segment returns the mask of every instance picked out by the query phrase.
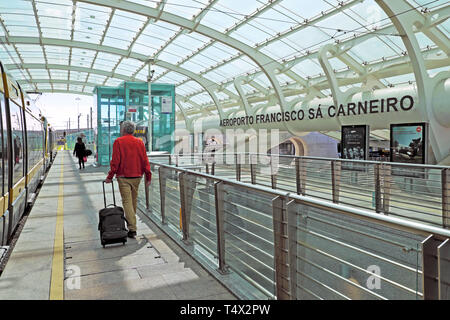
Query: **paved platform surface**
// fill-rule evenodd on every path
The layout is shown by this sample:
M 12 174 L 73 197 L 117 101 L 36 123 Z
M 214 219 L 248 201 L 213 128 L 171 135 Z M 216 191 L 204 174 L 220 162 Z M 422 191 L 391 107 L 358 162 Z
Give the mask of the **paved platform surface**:
M 98 212 L 103 206 L 102 184 L 107 168 L 93 168 L 91 158 L 84 170 L 79 170 L 77 159 L 72 156 L 70 151 L 59 151 L 54 163 L 51 168 L 3 273 L 0 277 L 0 300 L 21 299 L 76 299 L 149 299 L 153 300 L 190 299 L 211 299 L 231 300 L 236 299 L 231 293 L 143 215 L 137 218 L 138 234 L 137 239 L 128 239 L 126 245 L 119 244 L 102 247 L 99 240 L 98 223 Z M 121 205 L 117 183 L 115 183 L 116 201 Z M 110 203 L 112 198 L 112 190 L 108 187 L 107 194 Z

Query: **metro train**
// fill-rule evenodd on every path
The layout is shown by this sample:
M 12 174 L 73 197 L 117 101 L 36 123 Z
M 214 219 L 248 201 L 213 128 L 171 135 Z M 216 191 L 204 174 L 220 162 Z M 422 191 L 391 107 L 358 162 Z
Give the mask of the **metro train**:
M 8 245 L 15 230 L 27 207 L 34 199 L 36 190 L 56 156 L 56 133 L 30 97 L 22 90 L 20 84 L 9 75 L 0 61 L 1 74 L 0 85 L 0 189 L 0 246 Z

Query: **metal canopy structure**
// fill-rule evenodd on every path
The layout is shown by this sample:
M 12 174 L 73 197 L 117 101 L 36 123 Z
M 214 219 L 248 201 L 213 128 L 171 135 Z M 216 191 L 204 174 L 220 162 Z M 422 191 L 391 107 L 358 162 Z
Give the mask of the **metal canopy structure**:
M 277 105 L 283 110 L 299 102 L 330 96 L 338 103 L 344 92 L 367 91 L 387 87 L 394 87 L 416 83 L 420 87 L 425 78 L 449 70 L 450 61 L 449 56 L 450 7 L 447 0 L 317 0 L 128 0 L 10 0 L 0 2 L 0 59 L 25 90 L 45 92 L 59 92 L 91 95 L 95 85 L 116 86 L 123 81 L 147 81 L 149 62 L 154 72 L 153 82 L 176 84 L 178 113 L 187 121 L 207 115 L 217 115 L 221 118 L 238 109 L 249 111 L 257 107 Z

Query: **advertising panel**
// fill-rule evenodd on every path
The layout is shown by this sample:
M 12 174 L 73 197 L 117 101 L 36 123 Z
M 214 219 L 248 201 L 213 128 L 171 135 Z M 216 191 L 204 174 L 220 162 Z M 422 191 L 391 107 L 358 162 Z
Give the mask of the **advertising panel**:
M 369 126 L 365 125 L 357 125 L 355 126 L 342 126 L 341 137 L 341 145 L 342 149 L 341 156 L 342 159 L 359 160 L 366 160 L 368 156 L 368 144 Z
M 161 113 L 165 113 L 166 114 L 168 113 L 172 113 L 172 106 L 173 102 L 172 101 L 172 97 L 170 96 L 162 96 L 161 99 Z
M 353 125 L 349 126 L 341 126 L 341 158 L 351 160 L 367 160 L 368 156 L 369 138 L 369 126 L 365 125 Z M 365 171 L 367 166 L 363 163 L 356 163 L 342 162 L 342 169 L 357 171 Z
M 390 146 L 391 150 L 390 155 L 390 161 L 393 162 L 424 164 L 426 163 L 426 136 L 427 132 L 426 123 L 412 123 L 408 124 L 391 124 L 391 133 Z
M 146 126 L 137 126 L 135 132 L 134 131 L 134 136 L 142 140 L 144 144 L 147 151 L 149 150 L 148 147 L 148 127 Z
M 426 123 L 407 123 L 405 124 L 391 124 L 390 137 L 390 161 L 400 163 L 423 164 L 427 164 L 427 152 L 426 152 L 428 145 L 427 141 L 428 129 Z M 400 167 L 396 168 L 392 168 L 392 175 L 397 175 L 407 177 L 425 179 L 426 170 L 422 168 Z

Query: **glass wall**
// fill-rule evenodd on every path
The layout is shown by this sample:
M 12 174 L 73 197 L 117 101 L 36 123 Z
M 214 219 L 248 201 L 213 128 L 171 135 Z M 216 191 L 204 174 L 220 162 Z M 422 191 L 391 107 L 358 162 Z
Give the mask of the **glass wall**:
M 175 86 L 167 84 L 151 84 L 152 95 L 152 117 L 149 117 L 148 106 L 148 83 L 144 82 L 124 82 L 118 87 L 96 87 L 94 91 L 95 97 L 95 103 L 97 107 L 97 144 L 98 156 L 97 163 L 100 165 L 109 165 L 112 153 L 112 146 L 116 138 L 120 136 L 120 122 L 126 120 L 130 120 L 136 123 L 137 127 L 137 136 L 143 140 L 146 147 L 147 151 L 166 151 L 172 154 L 174 147 L 175 113 Z M 141 133 L 148 132 L 149 124 L 149 118 L 151 119 L 150 123 L 151 129 L 151 137 Z M 150 149 L 148 143 L 151 138 L 152 144 Z

